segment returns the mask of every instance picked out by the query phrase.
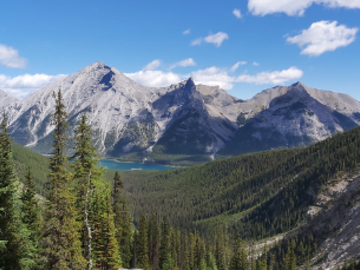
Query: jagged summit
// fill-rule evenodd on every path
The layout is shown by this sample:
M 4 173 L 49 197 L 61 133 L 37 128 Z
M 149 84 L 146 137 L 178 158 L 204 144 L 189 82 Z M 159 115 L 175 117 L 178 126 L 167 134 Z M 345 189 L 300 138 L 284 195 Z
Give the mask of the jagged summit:
M 0 90 L 0 110 L 5 107 L 10 105 L 15 102 L 19 100 L 18 99 L 12 96 L 6 92 L 2 90 Z M 2 113 L 1 111 L 0 113 Z
M 298 81 L 296 82 L 289 87 L 308 87 L 299 81 Z

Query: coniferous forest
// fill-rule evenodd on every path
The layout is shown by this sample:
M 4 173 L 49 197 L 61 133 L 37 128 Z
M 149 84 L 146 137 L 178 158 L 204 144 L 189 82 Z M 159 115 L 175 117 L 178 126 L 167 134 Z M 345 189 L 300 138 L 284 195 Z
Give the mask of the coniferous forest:
M 337 228 L 324 227 L 320 233 L 313 230 L 314 219 L 304 224 L 309 204 L 313 204 L 317 194 L 334 179 L 345 173 L 350 174 L 358 169 L 360 158 L 360 128 L 355 129 L 304 149 L 270 151 L 216 161 L 194 167 L 163 172 L 137 172 L 130 174 L 107 172 L 99 166 L 99 156 L 92 144 L 92 134 L 86 116 L 82 115 L 75 131 L 76 137 L 72 156 L 66 156 L 68 118 L 60 90 L 53 95 L 56 103 L 52 117 L 53 131 L 53 149 L 51 158 L 38 160 L 31 158 L 30 166 L 25 166 L 18 157 L 13 158 L 13 148 L 19 148 L 11 142 L 5 113 L 1 124 L 0 145 L 0 270 L 35 269 L 94 269 L 105 270 L 125 268 L 136 268 L 158 270 L 180 269 L 185 270 L 280 270 L 311 269 L 311 258 L 315 256 L 324 234 L 332 234 Z M 270 245 L 258 243 L 262 240 L 293 230 L 297 232 Z M 360 268 L 355 260 L 341 266 L 344 270 Z M 355 193 L 344 199 L 349 208 L 359 195 Z M 46 160 L 48 164 L 45 171 L 37 167 Z

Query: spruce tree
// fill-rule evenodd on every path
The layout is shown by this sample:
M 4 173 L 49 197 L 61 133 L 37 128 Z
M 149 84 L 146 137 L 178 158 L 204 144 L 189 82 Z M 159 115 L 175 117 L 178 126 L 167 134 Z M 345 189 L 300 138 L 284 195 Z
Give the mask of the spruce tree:
M 30 167 L 29 166 L 27 173 L 25 177 L 25 183 L 23 192 L 21 198 L 22 205 L 21 208 L 23 215 L 22 219 L 24 224 L 25 223 L 30 230 L 34 232 L 34 237 L 38 237 L 39 232 L 40 220 L 40 211 L 38 203 L 40 203 L 36 197 L 35 185 Z
M 243 246 L 242 241 L 238 233 L 237 233 L 235 237 L 233 248 L 233 255 L 230 262 L 230 270 L 247 270 L 248 268 L 248 264 L 247 255 Z
M 83 255 L 87 261 L 87 269 L 92 269 L 93 265 L 92 250 L 93 241 L 92 236 L 92 222 L 90 218 L 91 205 L 90 204 L 94 188 L 95 190 L 94 184 L 101 176 L 101 169 L 97 167 L 98 161 L 96 150 L 91 144 L 91 130 L 87 123 L 86 115 L 82 115 L 80 124 L 77 127 L 75 131 L 75 152 L 72 158 L 75 161 L 71 164 L 74 171 L 74 175 L 73 177 L 77 187 L 76 206 L 79 212 L 77 219 L 80 225 L 80 239 L 83 251 Z
M 91 208 L 91 213 L 90 220 L 92 221 L 94 233 L 93 238 L 93 253 L 94 269 L 109 270 L 121 268 L 122 261 L 120 256 L 119 247 L 115 234 L 114 215 L 112 210 L 111 197 L 111 190 L 110 185 L 103 182 L 96 183 L 96 191 L 92 197 Z
M 91 144 L 91 130 L 87 122 L 86 116 L 82 115 L 81 120 L 75 131 L 75 154 L 71 157 L 75 160 L 72 164 L 74 171 L 74 180 L 77 185 L 77 192 L 76 205 L 79 210 L 78 221 L 80 224 L 80 231 L 83 254 L 87 261 L 87 269 L 97 268 L 102 269 L 113 269 L 121 267 L 121 261 L 118 242 L 116 238 L 116 233 L 114 221 L 114 216 L 112 207 L 110 185 L 106 184 L 104 180 L 104 170 L 99 167 L 99 159 L 95 148 Z
M 15 178 L 13 172 L 13 159 L 11 147 L 11 139 L 8 133 L 7 120 L 5 112 L 2 117 L 0 139 L 0 217 L 0 269 L 19 269 L 19 247 L 16 233 L 15 210 L 15 192 L 16 194 Z
M 169 261 L 169 255 L 171 258 L 170 249 L 170 226 L 168 222 L 166 217 L 164 215 L 163 221 L 161 227 L 161 239 L 159 253 L 159 265 L 160 269 L 163 269 L 165 261 Z
M 118 172 L 115 173 L 113 180 L 113 194 L 112 192 L 113 200 L 113 210 L 115 218 L 114 219 L 116 231 L 116 238 L 118 242 L 120 247 L 120 251 L 124 267 L 129 269 L 131 265 L 132 251 L 132 220 L 130 211 L 123 194 L 123 189 L 124 185 Z
M 149 258 L 150 264 L 153 270 L 158 270 L 159 268 L 159 252 L 160 232 L 157 218 L 156 216 L 152 216 L 149 221 L 149 228 L 148 232 L 149 244 Z
M 137 264 L 140 268 L 144 269 L 148 269 L 150 268 L 148 252 L 148 224 L 146 219 L 144 215 L 142 215 L 140 219 L 139 229 L 138 233 L 137 244 Z
M 79 225 L 76 220 L 77 212 L 75 205 L 75 197 L 70 188 L 72 178 L 71 174 L 66 168 L 67 159 L 65 155 L 65 148 L 67 140 L 66 132 L 67 126 L 67 116 L 60 89 L 57 94 L 53 93 L 55 101 L 55 111 L 52 116 L 52 123 L 55 127 L 54 132 L 53 152 L 50 160 L 50 164 L 49 185 L 50 183 L 49 197 L 46 208 L 46 222 L 44 230 L 44 249 L 45 261 L 47 269 L 60 270 L 66 270 L 85 269 L 86 265 L 86 261 L 82 255 L 81 243 L 79 239 Z
M 26 175 L 24 189 L 20 199 L 21 199 L 21 212 L 22 226 L 25 228 L 21 231 L 27 235 L 27 241 L 28 246 L 25 250 L 27 251 L 27 255 L 25 260 L 30 269 L 34 269 L 39 266 L 40 261 L 39 260 L 40 246 L 39 244 L 41 228 L 40 217 L 40 209 L 38 204 L 39 202 L 36 197 L 35 186 L 30 167 Z
M 284 258 L 284 260 L 283 264 L 285 269 L 290 270 L 295 270 L 297 269 L 296 262 L 296 256 L 294 251 L 295 249 L 295 241 L 292 239 L 288 244 L 288 246 L 286 254 Z

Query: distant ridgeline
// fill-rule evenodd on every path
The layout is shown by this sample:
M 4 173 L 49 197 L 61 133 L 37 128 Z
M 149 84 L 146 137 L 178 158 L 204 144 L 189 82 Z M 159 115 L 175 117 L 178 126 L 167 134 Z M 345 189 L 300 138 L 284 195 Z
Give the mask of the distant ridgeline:
M 22 145 L 27 145 L 37 152 L 48 154 L 52 148 L 53 127 L 50 120 L 54 101 L 51 96 L 53 92 L 61 89 L 69 118 L 69 141 L 67 150 L 72 152 L 75 135 L 72 131 L 79 122 L 82 114 L 86 114 L 92 130 L 92 141 L 102 157 L 110 157 L 125 161 L 141 162 L 145 157 L 148 161 L 168 165 L 190 165 L 211 160 L 215 157 L 232 156 L 253 152 L 282 148 L 304 147 L 360 125 L 360 102 L 344 94 L 313 89 L 304 85 L 299 82 L 287 87 L 279 86 L 265 90 L 248 100 L 241 100 L 229 95 L 227 91 L 215 86 L 196 85 L 191 78 L 169 87 L 155 88 L 144 87 L 136 83 L 117 70 L 99 61 L 73 74 L 38 91 L 26 99 L 19 101 L 11 97 L 4 92 L 0 92 L 0 109 L 4 109 L 9 117 L 9 131 L 16 142 Z

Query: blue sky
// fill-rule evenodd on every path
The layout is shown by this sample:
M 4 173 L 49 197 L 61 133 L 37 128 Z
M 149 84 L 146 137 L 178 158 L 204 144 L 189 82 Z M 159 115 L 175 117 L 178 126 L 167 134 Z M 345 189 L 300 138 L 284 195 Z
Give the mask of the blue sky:
M 13 1 L 0 1 L 0 88 L 20 98 L 24 97 L 42 87 L 77 71 L 99 60 L 115 68 L 142 84 L 152 86 L 166 86 L 192 76 L 197 83 L 219 85 L 238 98 L 247 99 L 264 89 L 278 85 L 289 85 L 298 81 L 315 88 L 346 93 L 360 101 L 360 45 L 359 41 L 360 13 L 360 0 L 224 0 L 190 1 L 136 0 L 70 1 L 66 0 L 38 1 Z

